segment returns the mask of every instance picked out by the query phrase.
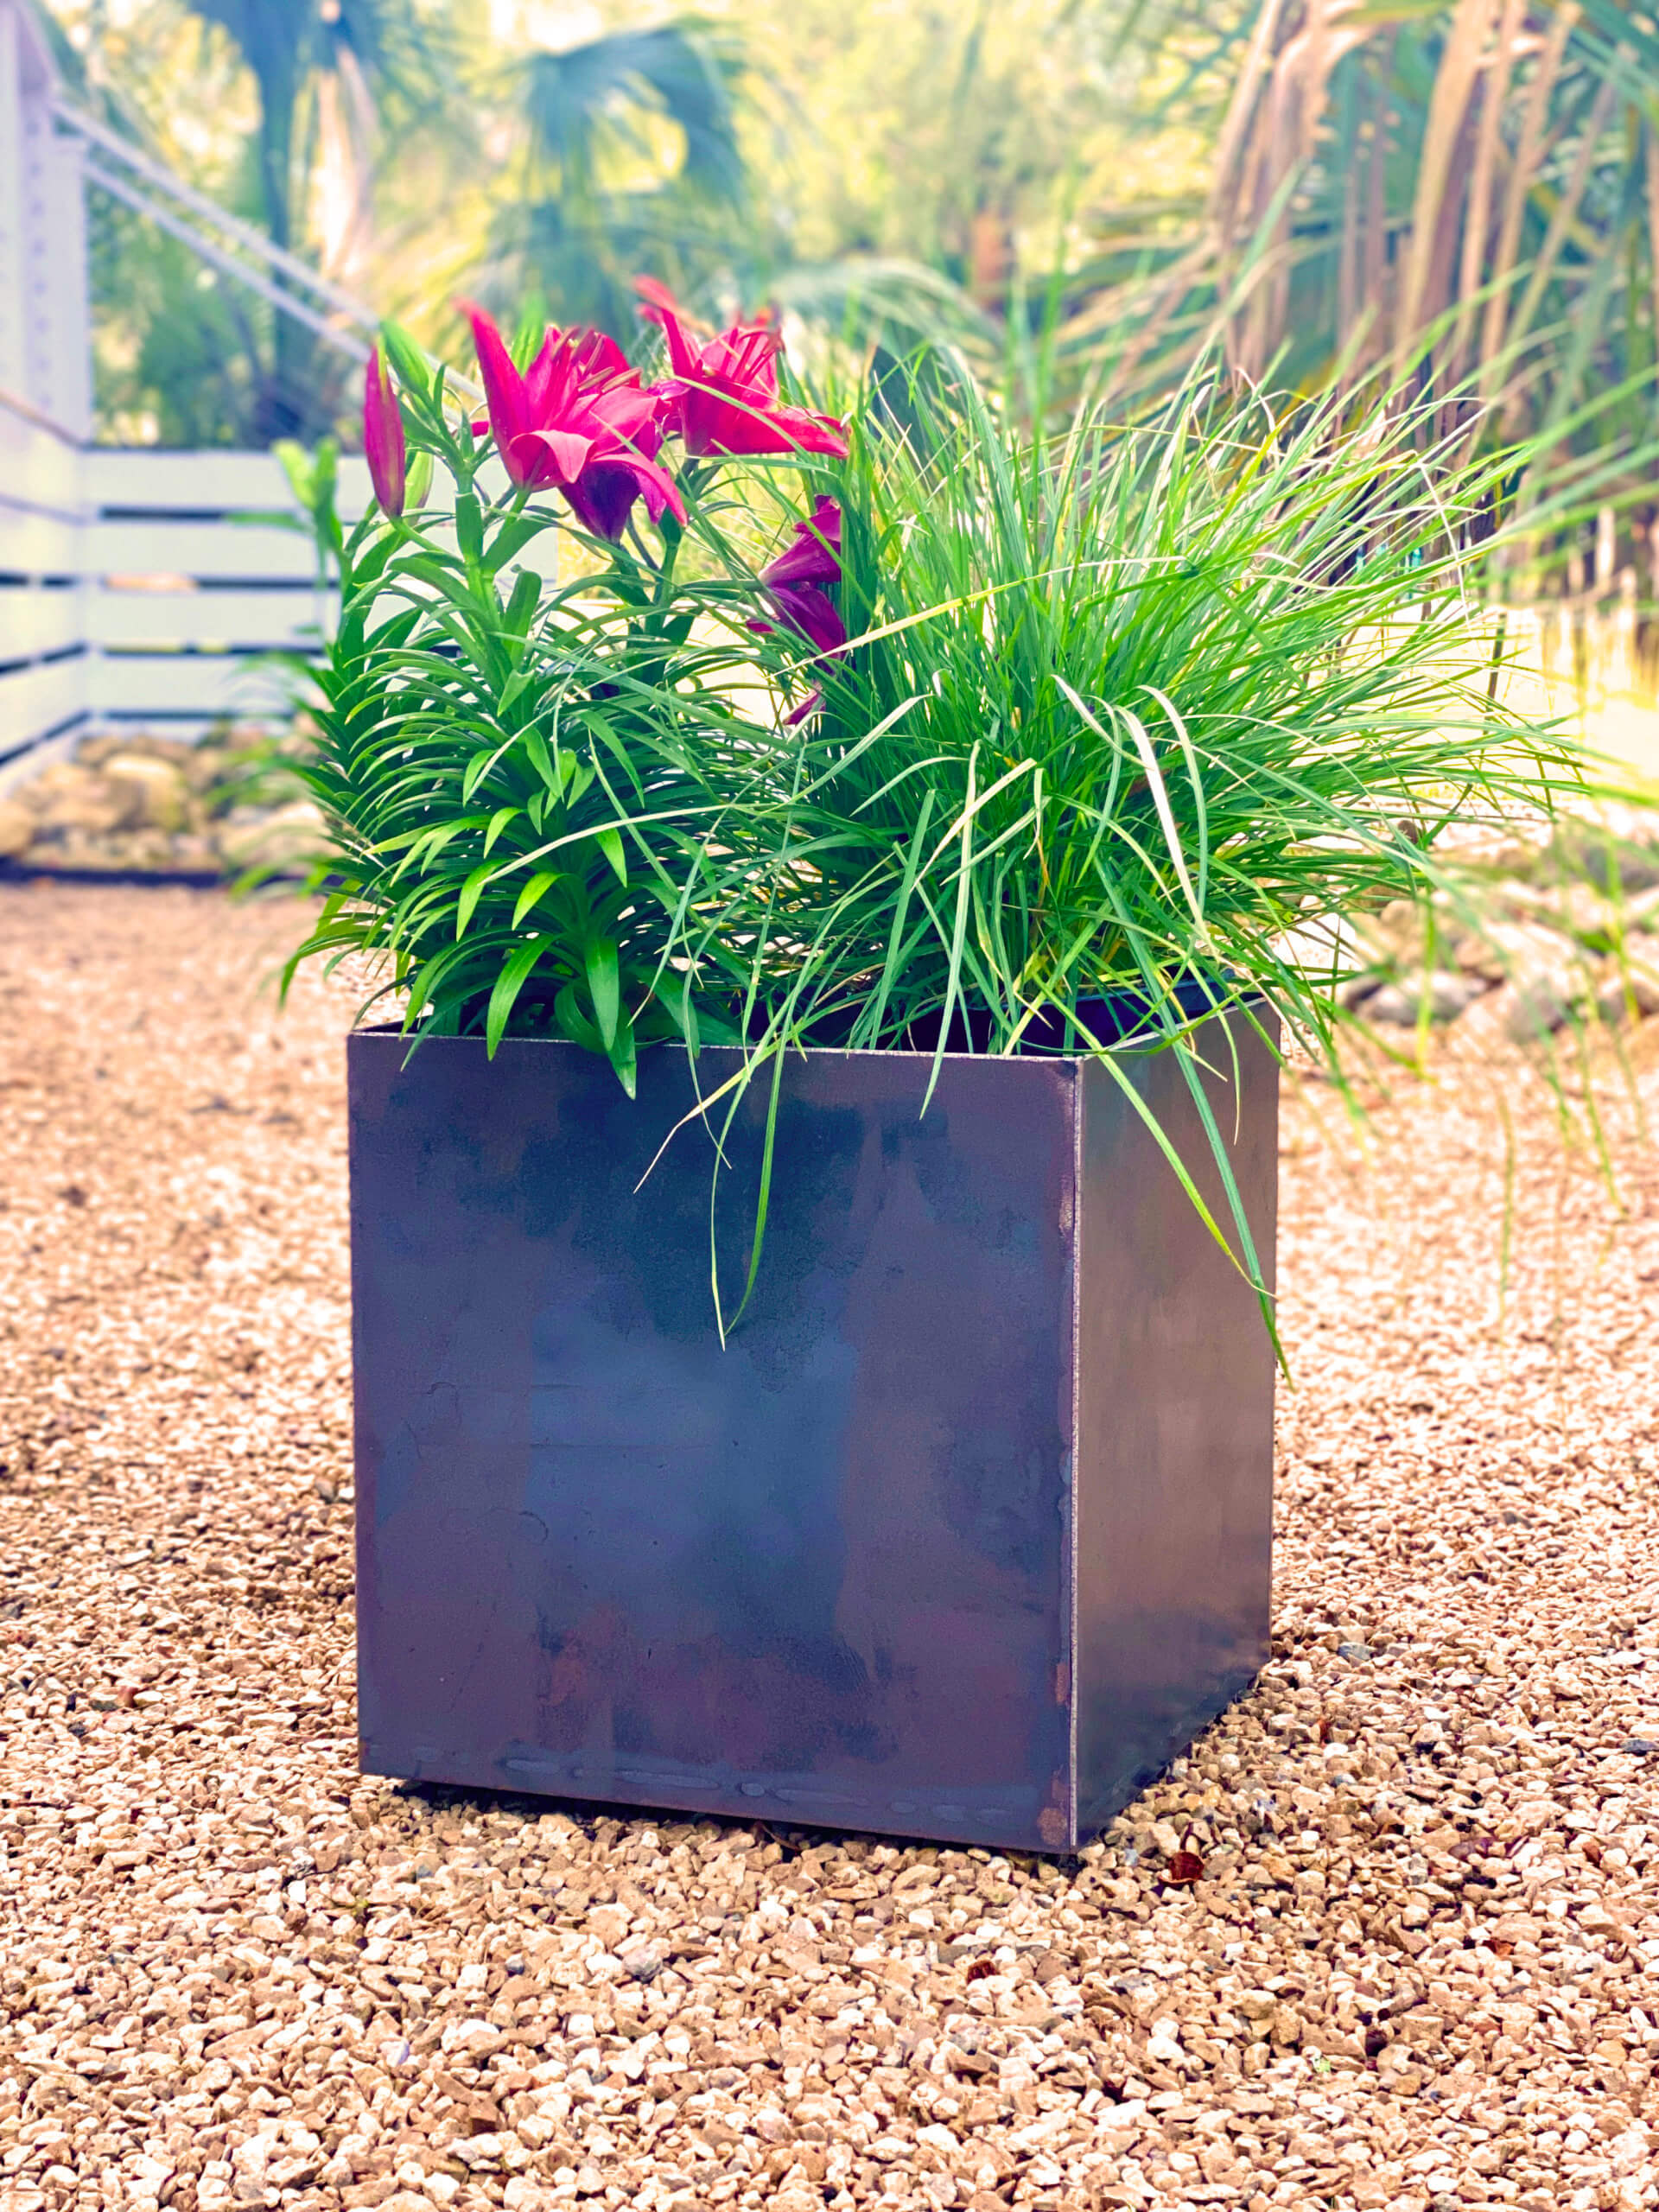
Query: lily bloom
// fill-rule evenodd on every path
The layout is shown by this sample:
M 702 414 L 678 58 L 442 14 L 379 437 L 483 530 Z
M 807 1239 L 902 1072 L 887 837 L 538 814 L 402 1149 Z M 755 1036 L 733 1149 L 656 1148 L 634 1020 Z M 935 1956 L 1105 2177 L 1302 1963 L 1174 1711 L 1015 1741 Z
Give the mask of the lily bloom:
M 776 359 L 783 346 L 780 334 L 764 322 L 747 327 L 737 325 L 699 348 L 688 334 L 677 302 L 666 288 L 649 278 L 639 278 L 635 283 L 645 303 L 639 312 L 664 329 L 672 375 L 655 388 L 669 402 L 668 428 L 679 433 L 689 455 L 742 456 L 802 451 L 845 459 L 849 448 L 843 424 L 779 401 Z
M 826 588 L 841 581 L 842 512 L 837 500 L 822 496 L 816 503 L 810 519 L 795 525 L 790 545 L 760 573 L 779 613 L 789 625 L 804 635 L 821 653 L 834 653 L 846 645 L 847 632 L 840 614 Z M 757 631 L 775 628 L 772 623 L 756 621 L 749 626 Z
M 668 507 L 683 522 L 685 508 L 671 477 L 654 461 L 662 437 L 662 401 L 642 390 L 613 340 L 593 330 L 551 330 L 526 372 L 519 372 L 494 321 L 479 308 L 470 314 L 486 401 L 489 423 L 511 480 L 529 489 L 555 488 L 563 493 L 580 523 L 594 535 L 618 539 L 636 500 L 643 498 L 654 521 Z
M 406 444 L 404 417 L 378 346 L 372 350 L 365 377 L 363 422 L 364 448 L 375 496 L 384 512 L 391 518 L 402 515 L 404 505 L 406 483 Z

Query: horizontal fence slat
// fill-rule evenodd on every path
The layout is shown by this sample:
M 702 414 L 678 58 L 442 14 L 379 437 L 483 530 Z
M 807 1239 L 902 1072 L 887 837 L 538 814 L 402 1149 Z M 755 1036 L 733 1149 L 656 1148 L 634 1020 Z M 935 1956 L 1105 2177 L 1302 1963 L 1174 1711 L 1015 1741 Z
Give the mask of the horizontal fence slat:
M 83 480 L 86 499 L 92 508 L 189 512 L 267 511 L 300 512 L 286 474 L 273 454 L 235 451 L 188 452 L 92 448 L 86 453 Z M 361 456 L 346 456 L 340 462 L 337 505 L 347 520 L 356 520 L 367 507 L 370 495 L 368 472 Z
M 315 573 L 315 546 L 308 535 L 272 525 L 146 519 L 129 521 L 100 520 L 88 524 L 85 534 L 86 572 L 98 577 L 175 575 L 203 582 L 218 581 L 309 583 Z M 551 577 L 556 564 L 556 532 L 549 531 L 523 550 L 514 564 Z M 454 550 L 454 527 L 446 520 L 433 520 L 429 530 L 434 542 L 448 551 Z
M 79 575 L 81 561 L 81 530 L 72 518 L 10 505 L 0 495 L 0 574 L 35 577 L 49 575 Z
M 129 521 L 97 521 L 86 526 L 86 570 L 94 576 L 178 575 L 199 581 L 226 579 L 307 582 L 315 574 L 315 550 L 308 535 L 272 525 L 145 519 Z
M 75 720 L 86 710 L 89 661 L 82 656 L 72 659 L 0 674 L 0 755 L 10 753 Z
M 85 614 L 80 588 L 48 589 L 38 587 L 0 588 L 0 666 L 53 653 L 85 642 Z
M 92 586 L 87 591 L 87 635 L 104 648 L 179 647 L 233 649 L 291 647 L 314 650 L 321 644 L 320 624 L 334 620 L 335 594 L 321 597 L 308 588 L 252 590 L 221 589 L 160 593 L 115 590 Z
M 0 752 L 63 728 L 77 716 L 200 728 L 223 714 L 256 717 L 286 714 L 294 702 L 290 681 L 257 656 L 278 651 L 314 651 L 336 615 L 336 595 L 317 594 L 315 552 L 308 528 L 241 519 L 252 513 L 302 518 L 283 466 L 270 453 L 76 448 L 28 416 L 0 404 L 0 575 L 27 581 L 0 587 L 0 664 L 31 662 L 0 679 Z M 337 505 L 348 528 L 365 512 L 372 496 L 364 458 L 352 454 L 340 460 Z M 516 563 L 550 578 L 557 574 L 556 535 L 551 527 Z M 454 550 L 454 525 L 443 514 L 439 486 L 423 524 L 439 543 Z M 493 459 L 481 473 L 481 488 L 492 498 L 505 489 L 505 473 Z M 130 588 L 123 579 L 155 579 L 160 588 Z M 74 579 L 67 588 L 41 588 L 46 577 Z M 84 646 L 72 661 L 42 658 Z
M 293 694 L 280 671 L 265 664 L 231 655 L 140 653 L 128 655 L 101 653 L 90 660 L 89 704 L 94 715 L 161 721 L 177 715 L 256 719 L 289 713 L 294 703 Z

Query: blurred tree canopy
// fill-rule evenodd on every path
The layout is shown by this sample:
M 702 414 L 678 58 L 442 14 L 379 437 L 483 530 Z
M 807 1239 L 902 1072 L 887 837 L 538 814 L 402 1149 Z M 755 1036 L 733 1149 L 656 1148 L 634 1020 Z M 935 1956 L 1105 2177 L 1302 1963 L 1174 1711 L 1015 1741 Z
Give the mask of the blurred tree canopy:
M 536 41 L 503 0 L 57 0 L 56 13 L 79 56 L 80 92 L 227 207 L 440 344 L 455 339 L 454 294 L 474 292 L 500 308 L 534 298 L 557 321 L 594 320 L 625 336 L 635 329 L 630 277 L 649 270 L 716 310 L 770 297 L 835 327 L 887 328 L 901 347 L 929 334 L 987 338 L 1015 289 L 1079 255 L 1102 186 L 1135 175 L 1164 200 L 1177 172 L 1189 211 L 1200 201 L 1205 145 L 1193 113 L 1172 113 L 1149 143 L 1138 106 L 1163 63 L 1133 41 L 1122 0 L 726 0 L 704 14 L 664 15 L 619 1 L 591 12 L 590 35 Z M 100 400 L 111 430 L 190 444 L 314 435 L 342 412 L 348 382 L 338 360 L 131 213 L 94 199 Z
M 480 289 L 521 301 L 541 300 L 558 321 L 594 324 L 625 339 L 636 328 L 632 276 L 649 273 L 686 290 L 728 257 L 756 213 L 737 124 L 747 64 L 741 45 L 715 22 L 686 16 L 644 29 L 615 31 L 566 48 L 535 50 L 509 64 L 502 77 L 512 140 L 504 191 L 487 227 L 490 263 Z
M 1659 341 L 1659 29 L 1650 0 L 711 0 L 695 14 L 616 0 L 558 14 L 533 0 L 57 0 L 83 80 L 79 90 L 226 205 L 442 347 L 457 344 L 456 295 L 637 334 L 629 278 L 649 270 L 714 315 L 768 300 L 820 330 L 897 353 L 932 337 L 964 346 L 993 371 L 1046 333 L 1058 399 L 1103 382 L 1130 401 L 1169 388 L 1203 346 L 1219 342 L 1239 374 L 1314 388 L 1385 360 L 1448 398 L 1461 380 L 1490 405 L 1494 429 L 1542 431 L 1580 457 L 1651 439 Z M 315 435 L 349 409 L 349 367 L 124 210 L 94 205 L 99 393 L 109 432 L 193 444 Z
M 1484 397 L 1502 399 L 1509 429 L 1562 422 L 1589 392 L 1654 367 L 1659 212 L 1659 22 L 1626 0 L 1262 0 L 1235 67 L 1226 111 L 1217 118 L 1203 219 L 1149 291 L 1151 338 L 1199 298 L 1221 309 L 1231 358 L 1258 378 L 1272 363 L 1306 386 L 1390 359 L 1444 390 L 1473 375 Z M 1165 18 L 1196 38 L 1210 10 L 1192 0 Z
M 1125 394 L 1167 388 L 1200 338 L 1217 335 L 1240 376 L 1311 391 L 1382 365 L 1442 403 L 1441 425 L 1487 442 L 1533 437 L 1546 457 L 1532 475 L 1558 499 L 1576 490 L 1585 519 L 1545 536 L 1537 550 L 1578 591 L 1635 577 L 1646 603 L 1659 601 L 1659 504 L 1651 493 L 1659 415 L 1659 19 L 1651 5 L 1614 0 L 1255 0 L 1244 42 L 1225 38 L 1232 79 L 1224 111 L 1214 118 L 1210 181 L 1200 216 L 1162 260 L 1086 300 L 1063 334 L 1080 365 L 1109 354 Z M 1211 12 L 1204 0 L 1170 0 L 1163 32 L 1200 41 Z
M 297 250 L 336 282 L 372 289 L 383 245 L 394 253 L 411 209 L 392 149 L 423 172 L 416 194 L 438 188 L 472 149 L 473 124 L 453 64 L 471 10 L 467 0 L 64 0 L 55 15 L 67 38 L 72 89 L 81 100 L 236 216 L 263 229 L 276 246 Z M 90 196 L 99 411 L 118 436 L 153 434 L 168 444 L 269 443 L 282 436 L 320 435 L 346 406 L 350 365 L 302 327 L 198 261 L 188 248 L 94 189 Z

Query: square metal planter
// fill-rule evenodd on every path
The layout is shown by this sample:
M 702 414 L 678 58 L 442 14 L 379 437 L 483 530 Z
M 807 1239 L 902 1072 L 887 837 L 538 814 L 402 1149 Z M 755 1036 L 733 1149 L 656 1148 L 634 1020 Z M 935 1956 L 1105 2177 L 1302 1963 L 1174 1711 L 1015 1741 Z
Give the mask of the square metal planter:
M 686 1055 L 663 1046 L 642 1056 L 635 1103 L 599 1059 L 563 1043 L 430 1040 L 365 1031 L 349 1040 L 361 1763 L 368 1772 L 588 1799 L 1062 1853 L 1088 1839 L 1249 1681 L 1268 1653 L 1274 1361 L 1254 1294 L 1215 1246 L 1109 1071 L 1078 1058 L 949 1057 L 925 1115 L 926 1054 L 815 1052 L 786 1067 L 767 1236 L 752 1308 L 722 1351 L 710 1303 L 710 1143 L 694 1124 L 635 1186 L 693 1096 Z M 1276 1200 L 1277 1065 L 1262 1040 L 1232 1018 L 1243 1083 L 1217 1096 L 1259 1248 L 1272 1255 Z M 766 1083 L 754 1086 L 720 1192 L 728 1277 L 740 1271 L 764 1118 Z M 1124 1050 L 1118 1058 L 1192 1162 L 1211 1163 L 1173 1056 Z M 731 1071 L 734 1053 L 702 1058 L 705 1092 Z

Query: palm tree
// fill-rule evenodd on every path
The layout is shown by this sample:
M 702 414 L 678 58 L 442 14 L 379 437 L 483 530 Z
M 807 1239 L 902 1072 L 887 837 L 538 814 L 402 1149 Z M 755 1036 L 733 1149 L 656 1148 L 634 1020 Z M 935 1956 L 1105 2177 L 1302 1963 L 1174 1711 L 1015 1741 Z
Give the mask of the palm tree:
M 538 50 L 512 67 L 507 90 L 521 130 L 515 177 L 492 229 L 494 263 L 482 289 L 529 316 L 601 327 L 626 344 L 640 337 L 633 276 L 651 274 L 717 316 L 768 302 L 870 361 L 879 377 L 915 353 L 946 345 L 995 362 L 996 332 L 952 278 L 917 261 L 861 252 L 809 263 L 797 255 L 782 212 L 764 203 L 745 156 L 741 123 L 746 101 L 754 117 L 779 107 L 778 88 L 760 76 L 730 29 L 685 14 L 652 29 L 610 34 L 563 50 Z
M 537 301 L 559 322 L 592 324 L 625 340 L 638 328 L 631 277 L 647 273 L 691 293 L 731 261 L 755 219 L 736 120 L 745 55 L 728 33 L 690 14 L 651 29 L 609 34 L 563 50 L 538 50 L 511 67 L 505 90 L 520 129 L 511 185 L 491 230 L 494 264 L 486 289 L 502 296 Z
M 1513 431 L 1565 423 L 1588 392 L 1625 382 L 1655 365 L 1659 288 L 1659 26 L 1619 0 L 1255 0 L 1234 43 L 1230 97 L 1216 122 L 1216 156 L 1208 202 L 1160 257 L 1094 309 L 1096 321 L 1138 308 L 1140 360 L 1221 308 L 1228 353 L 1251 377 L 1276 360 L 1281 375 L 1306 387 L 1389 360 L 1443 389 L 1471 375 Z M 1196 35 L 1211 11 L 1209 0 L 1168 0 L 1161 28 Z
M 254 150 L 260 212 L 273 242 L 289 251 L 315 250 L 306 221 L 316 161 L 326 139 L 344 154 L 359 197 L 366 193 L 375 134 L 394 124 L 401 136 L 431 121 L 453 121 L 454 54 L 442 27 L 410 0 L 187 0 L 192 13 L 226 32 L 246 65 L 257 92 L 258 124 Z M 251 428 L 257 442 L 315 435 L 332 423 L 340 405 L 339 369 L 323 359 L 314 334 L 286 317 L 278 316 L 257 381 Z
M 1267 6 L 1228 116 L 1211 206 L 1211 237 L 1222 265 L 1236 268 L 1242 240 L 1265 222 L 1277 251 L 1230 328 L 1236 356 L 1253 372 L 1297 332 L 1303 373 L 1315 375 L 1342 350 L 1420 368 L 1445 384 L 1473 372 L 1489 396 L 1504 399 L 1512 428 L 1564 419 L 1596 378 L 1621 379 L 1654 361 L 1654 238 L 1659 226 L 1659 29 L 1617 0 L 1456 0 L 1428 10 L 1401 0 L 1353 14 L 1331 0 L 1307 0 L 1300 11 Z

